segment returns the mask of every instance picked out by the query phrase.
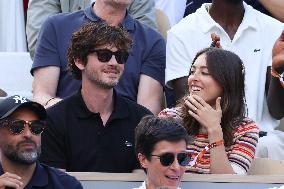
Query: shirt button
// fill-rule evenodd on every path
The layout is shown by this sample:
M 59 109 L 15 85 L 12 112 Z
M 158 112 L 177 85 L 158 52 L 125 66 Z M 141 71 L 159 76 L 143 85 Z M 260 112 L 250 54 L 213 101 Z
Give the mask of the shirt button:
M 76 9 L 81 10 L 81 6 L 80 6 Z

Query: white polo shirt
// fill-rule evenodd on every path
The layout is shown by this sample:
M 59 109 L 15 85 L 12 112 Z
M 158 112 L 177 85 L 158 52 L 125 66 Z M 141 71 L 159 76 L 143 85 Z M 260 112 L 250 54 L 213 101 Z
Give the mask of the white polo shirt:
M 225 49 L 235 52 L 243 60 L 246 70 L 245 85 L 246 83 L 246 96 L 248 111 L 248 116 L 255 121 L 262 130 L 267 131 L 273 130 L 280 122 L 271 117 L 268 111 L 265 95 L 265 86 L 267 66 L 271 65 L 272 61 L 272 48 L 275 41 L 280 35 L 283 28 L 283 23 L 261 13 L 245 3 L 244 4 L 245 12 L 243 20 L 236 33 L 233 40 L 231 40 L 223 28 L 211 18 L 207 11 L 206 7 L 212 5 L 210 4 L 204 4 L 194 13 L 184 18 L 168 32 L 167 40 L 166 59 L 166 84 L 171 88 L 171 80 L 183 77 L 189 75 L 189 69 L 193 59 L 198 51 L 204 48 L 209 47 L 212 41 L 210 36 L 213 31 L 220 36 L 221 41 L 221 46 Z

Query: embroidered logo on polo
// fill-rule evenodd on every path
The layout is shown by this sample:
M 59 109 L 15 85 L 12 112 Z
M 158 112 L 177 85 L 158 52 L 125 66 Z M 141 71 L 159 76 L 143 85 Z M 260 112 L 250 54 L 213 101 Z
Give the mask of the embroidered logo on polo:
M 127 141 L 126 140 L 124 144 L 128 147 L 132 147 L 132 143 Z
M 255 54 L 256 52 L 260 52 L 260 49 L 254 49 Z
M 17 95 L 14 97 L 13 98 L 15 101 L 15 103 L 20 103 L 18 102 L 23 103 L 27 102 L 27 99 L 24 97 Z

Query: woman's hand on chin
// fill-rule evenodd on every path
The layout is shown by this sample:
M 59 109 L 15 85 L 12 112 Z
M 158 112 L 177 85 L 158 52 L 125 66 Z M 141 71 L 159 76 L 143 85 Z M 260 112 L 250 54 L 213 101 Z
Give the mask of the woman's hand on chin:
M 211 131 L 212 132 L 220 131 L 221 127 L 222 110 L 221 107 L 221 97 L 216 98 L 216 109 L 215 109 L 207 103 L 200 97 L 196 95 L 191 95 L 186 98 L 185 103 L 188 107 L 189 109 L 188 113 L 197 120 L 200 124 L 202 126 L 206 128 L 209 135 Z

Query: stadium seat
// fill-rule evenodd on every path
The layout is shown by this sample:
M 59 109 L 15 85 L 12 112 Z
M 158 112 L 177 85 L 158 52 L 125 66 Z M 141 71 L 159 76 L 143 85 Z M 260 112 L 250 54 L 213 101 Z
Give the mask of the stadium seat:
M 284 160 L 274 160 L 266 158 L 255 158 L 252 163 L 250 170 L 248 172 L 249 175 L 284 175 Z
M 7 96 L 11 96 L 17 94 L 31 98 L 32 96 L 32 77 L 30 73 L 30 70 L 32 63 L 29 53 L 25 52 L 0 52 L 0 88 L 2 91 L 2 95 L 4 91 L 4 97 L 6 92 Z
M 167 32 L 170 28 L 170 25 L 169 20 L 167 16 L 163 11 L 159 9 L 155 9 L 156 16 L 157 20 L 158 30 L 162 35 L 165 39 L 166 41 L 167 37 Z

